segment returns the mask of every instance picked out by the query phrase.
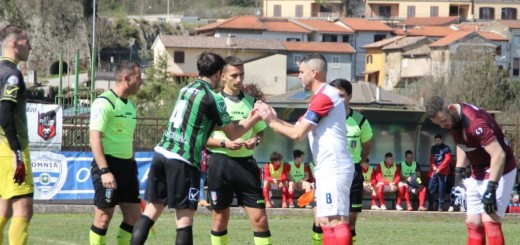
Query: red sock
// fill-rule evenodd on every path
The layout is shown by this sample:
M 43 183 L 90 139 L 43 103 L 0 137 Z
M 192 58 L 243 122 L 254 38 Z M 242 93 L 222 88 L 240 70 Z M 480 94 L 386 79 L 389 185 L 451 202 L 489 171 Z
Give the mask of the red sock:
M 408 205 L 411 203 L 410 198 L 410 191 L 409 193 L 408 188 L 405 188 L 404 196 L 407 204 Z
M 501 223 L 495 222 L 484 222 L 485 233 L 487 237 L 489 245 L 504 245 L 505 243 L 503 233 L 501 227 Z
M 263 191 L 264 197 L 264 201 L 265 199 L 266 205 L 268 203 L 270 199 L 269 198 L 269 192 L 270 190 L 265 186 L 264 185 Z
M 383 192 L 384 188 L 384 185 L 381 185 L 377 187 L 377 193 L 379 197 L 380 203 L 380 205 L 384 205 L 385 204 Z
M 325 226 L 321 226 L 321 227 L 323 231 L 323 241 L 322 239 L 323 245 L 336 245 L 336 243 L 334 231 L 332 227 Z
M 334 226 L 333 228 L 335 236 L 336 245 L 352 245 L 352 237 L 349 223 L 344 223 Z
M 375 206 L 376 204 L 377 194 L 373 194 L 372 197 L 372 204 L 370 205 Z
M 286 205 L 287 202 L 288 192 L 287 188 L 283 187 L 285 188 L 282 188 L 282 205 Z
M 398 188 L 397 203 L 397 205 L 401 205 L 402 200 L 406 190 L 404 186 L 402 186 Z
M 484 226 L 477 226 L 473 224 L 466 223 L 466 225 L 468 230 L 468 234 L 467 245 L 485 245 L 485 231 Z
M 294 192 L 289 192 L 288 195 L 289 199 L 289 203 L 292 204 L 294 204 Z
M 426 195 L 426 188 L 424 187 L 422 187 L 419 193 L 419 205 L 420 207 L 424 207 L 425 203 Z

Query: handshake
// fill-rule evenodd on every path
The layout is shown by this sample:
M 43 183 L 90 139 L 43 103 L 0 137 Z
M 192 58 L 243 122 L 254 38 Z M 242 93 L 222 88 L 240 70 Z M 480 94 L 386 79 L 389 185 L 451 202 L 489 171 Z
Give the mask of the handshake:
M 268 124 L 273 120 L 277 119 L 277 114 L 275 110 L 273 108 L 262 101 L 261 102 L 260 100 L 255 103 L 253 112 L 258 114 L 261 118 L 263 120 Z

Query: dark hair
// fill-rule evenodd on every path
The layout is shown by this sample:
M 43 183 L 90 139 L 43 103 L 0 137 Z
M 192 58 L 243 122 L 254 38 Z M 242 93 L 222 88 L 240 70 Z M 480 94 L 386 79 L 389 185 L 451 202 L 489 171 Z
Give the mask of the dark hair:
M 409 154 L 413 154 L 414 153 L 410 150 L 408 150 L 405 152 L 405 156 Z
M 207 51 L 205 51 L 198 56 L 197 63 L 197 67 L 199 75 L 199 76 L 204 77 L 209 77 L 222 70 L 226 63 L 223 58 L 219 55 L 215 53 Z
M 272 162 L 280 160 L 284 159 L 283 158 L 282 154 L 275 151 L 273 151 L 270 156 L 270 161 Z
M 225 70 L 225 66 L 229 65 L 234 66 L 240 66 L 244 65 L 244 63 L 241 59 L 236 56 L 232 55 L 233 56 L 227 56 L 224 60 L 226 64 L 224 67 Z
M 393 157 L 393 154 L 391 152 L 387 152 L 385 155 L 385 158 L 392 157 Z
M 129 75 L 130 76 L 134 75 L 136 71 L 135 70 L 136 67 L 141 67 L 140 64 L 137 63 L 132 61 L 123 60 L 116 66 L 115 73 L 115 80 L 117 81 L 121 81 L 123 76 L 125 75 Z
M 427 101 L 426 106 L 426 113 L 429 118 L 432 118 L 436 116 L 438 112 L 442 112 L 443 111 L 446 104 L 447 104 L 445 100 L 441 97 L 437 96 L 433 96 Z
M 334 80 L 329 84 L 332 86 L 341 89 L 345 91 L 347 95 L 351 95 L 352 93 L 352 86 L 351 82 L 346 79 L 339 78 Z
M 13 35 L 17 38 L 25 32 L 25 31 L 22 27 L 15 25 L 7 25 L 7 26 L 0 30 L 0 43 L 1 43 L 10 36 Z
M 300 157 L 305 154 L 304 153 L 304 152 L 298 149 L 295 149 L 293 152 L 293 157 L 296 158 Z
M 434 137 L 434 139 L 443 139 L 443 138 L 440 134 L 436 134 Z
M 312 60 L 318 60 L 322 61 L 324 66 L 323 69 L 324 72 L 327 72 L 327 62 L 325 58 L 322 54 L 317 53 L 313 53 L 303 57 L 300 61 L 300 63 L 307 63 Z

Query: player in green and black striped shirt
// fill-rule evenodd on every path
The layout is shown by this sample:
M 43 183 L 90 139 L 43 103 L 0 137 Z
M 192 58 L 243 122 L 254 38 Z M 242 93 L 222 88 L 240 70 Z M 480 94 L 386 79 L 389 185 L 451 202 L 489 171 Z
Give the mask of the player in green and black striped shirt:
M 226 105 L 222 97 L 211 90 L 218 87 L 225 62 L 221 56 L 210 52 L 204 52 L 198 57 L 197 66 L 200 79 L 181 89 L 166 130 L 163 135 L 161 142 L 155 147 L 155 153 L 149 172 L 145 198 L 149 202 L 140 218 L 135 225 L 133 232 L 131 244 L 144 244 L 150 228 L 159 217 L 166 206 L 175 209 L 177 233 L 176 244 L 193 244 L 192 230 L 193 218 L 198 205 L 199 195 L 200 163 L 202 150 L 213 130 L 218 129 L 223 131 L 229 139 L 236 139 L 246 132 L 260 120 L 259 116 L 251 112 L 245 120 L 232 122 L 229 115 L 226 111 Z

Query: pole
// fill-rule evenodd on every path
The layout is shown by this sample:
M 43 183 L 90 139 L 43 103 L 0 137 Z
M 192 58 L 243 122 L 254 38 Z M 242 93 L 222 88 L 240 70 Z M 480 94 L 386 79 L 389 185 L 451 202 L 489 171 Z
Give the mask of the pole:
M 93 18 L 92 39 L 92 44 L 91 65 L 91 70 L 90 89 L 90 101 L 92 102 L 95 98 L 95 75 L 96 55 L 96 0 L 94 0 L 93 3 Z
M 59 64 L 59 84 L 58 89 L 57 104 L 62 105 L 63 101 L 63 95 L 62 91 L 63 83 L 63 62 L 64 50 L 62 49 L 60 49 Z
M 80 62 L 79 49 L 76 50 L 75 61 L 75 79 L 74 98 L 73 103 L 74 107 L 74 111 L 75 115 L 78 115 L 79 113 L 78 103 L 79 85 L 79 64 Z

